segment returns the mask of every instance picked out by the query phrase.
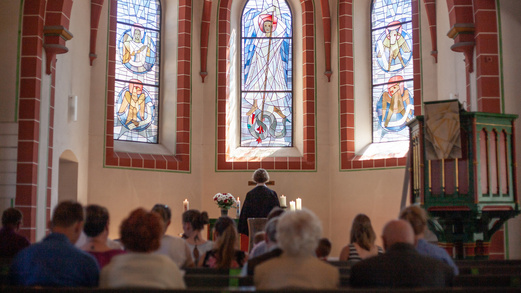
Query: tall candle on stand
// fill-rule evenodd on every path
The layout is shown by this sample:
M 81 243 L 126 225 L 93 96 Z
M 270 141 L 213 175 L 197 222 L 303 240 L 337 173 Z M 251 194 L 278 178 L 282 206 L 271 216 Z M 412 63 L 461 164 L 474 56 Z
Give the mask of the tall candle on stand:
M 279 200 L 280 205 L 282 208 L 286 208 L 287 206 L 286 197 L 283 195 L 282 194 Z
M 295 211 L 295 201 L 290 201 L 290 211 Z
M 183 202 L 183 210 L 186 211 L 189 209 L 189 202 L 186 198 Z
M 297 198 L 296 201 L 296 210 L 301 210 L 302 208 L 302 202 L 301 198 Z
M 236 217 L 239 218 L 240 216 L 240 205 L 241 203 L 239 198 L 238 196 L 236 203 Z

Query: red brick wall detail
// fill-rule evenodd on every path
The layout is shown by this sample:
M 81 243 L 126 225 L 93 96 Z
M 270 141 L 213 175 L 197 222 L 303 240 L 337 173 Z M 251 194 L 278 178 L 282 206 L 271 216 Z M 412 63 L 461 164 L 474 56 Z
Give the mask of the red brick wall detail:
M 304 141 L 303 156 L 297 157 L 279 157 L 247 158 L 240 160 L 228 159 L 226 147 L 227 119 L 226 114 L 229 99 L 236 98 L 229 96 L 230 78 L 227 69 L 230 63 L 230 57 L 228 53 L 230 37 L 231 0 L 221 0 L 218 9 L 218 45 L 217 107 L 217 170 L 254 170 L 260 167 L 271 170 L 299 170 L 308 171 L 316 169 L 316 163 L 315 110 L 316 106 L 315 95 L 315 60 L 314 11 L 313 0 L 301 0 L 302 14 L 302 46 L 301 50 L 303 64 L 302 68 L 303 84 L 302 90 L 304 115 L 303 124 L 303 137 Z M 294 13 L 293 17 L 298 17 Z
M 355 119 L 354 106 L 355 102 L 354 91 L 354 71 L 353 48 L 353 5 L 351 0 L 340 0 L 338 8 L 339 30 L 339 98 L 340 132 L 340 170 L 347 170 L 396 167 L 406 165 L 406 158 L 394 158 L 360 161 L 358 156 L 355 153 Z M 414 83 L 415 87 L 414 94 L 415 115 L 421 115 L 421 105 L 422 101 L 421 88 L 421 76 L 420 65 L 421 63 L 419 37 L 419 19 L 418 0 L 412 0 L 412 4 L 413 40 Z
M 44 42 L 44 26 L 62 26 L 67 30 L 72 7 L 72 0 L 25 0 L 23 8 L 20 71 L 19 123 L 17 170 L 17 186 L 15 204 L 24 214 L 24 224 L 20 232 L 32 241 L 36 238 L 37 181 L 39 159 L 38 154 L 40 123 L 40 117 L 42 70 L 44 64 L 42 51 Z M 46 197 L 46 213 L 47 221 L 50 220 L 50 199 L 52 176 L 53 133 L 54 123 L 55 77 L 54 57 L 48 66 L 51 76 L 51 84 L 49 118 L 49 134 Z

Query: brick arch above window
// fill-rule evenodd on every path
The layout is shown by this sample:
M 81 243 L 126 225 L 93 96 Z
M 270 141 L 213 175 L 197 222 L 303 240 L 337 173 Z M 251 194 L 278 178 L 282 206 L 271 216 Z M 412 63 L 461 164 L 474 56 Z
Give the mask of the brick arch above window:
M 191 85 L 190 81 L 191 71 L 191 40 L 192 6 L 192 0 L 179 0 L 178 6 L 177 59 L 177 81 L 175 110 L 176 114 L 175 129 L 175 138 L 160 137 L 160 144 L 166 140 L 174 141 L 172 144 L 174 149 L 167 153 L 161 152 L 149 151 L 146 146 L 140 151 L 118 149 L 115 147 L 113 134 L 114 122 L 113 114 L 114 110 L 114 88 L 115 74 L 114 70 L 116 43 L 116 33 L 115 26 L 117 19 L 117 0 L 110 0 L 110 24 L 109 33 L 108 56 L 107 97 L 107 111 L 105 137 L 105 167 L 114 167 L 136 169 L 190 172 L 191 141 L 190 136 L 191 114 Z M 163 3 L 168 5 L 175 3 L 168 1 Z M 161 92 L 161 99 L 165 95 Z
M 373 169 L 402 167 L 406 165 L 406 157 L 396 158 L 386 158 L 370 160 L 362 160 L 355 147 L 356 140 L 360 138 L 355 129 L 355 122 L 356 118 L 355 107 L 355 100 L 364 98 L 355 96 L 354 86 L 355 82 L 354 61 L 354 46 L 368 46 L 362 42 L 355 43 L 353 40 L 354 18 L 353 9 L 355 8 L 352 0 L 340 0 L 338 3 L 338 20 L 339 25 L 338 34 L 339 44 L 338 48 L 339 64 L 339 120 L 340 170 L 347 171 L 365 169 Z M 414 78 L 415 89 L 414 90 L 414 109 L 415 115 L 421 115 L 422 94 L 421 83 L 421 65 L 420 46 L 419 42 L 420 36 L 419 28 L 420 24 L 419 15 L 419 0 L 412 0 L 413 46 Z M 371 1 L 362 4 L 370 7 Z M 371 66 L 370 62 L 367 62 L 367 67 Z M 360 3 L 364 1 L 356 1 L 356 3 Z M 370 87 L 369 83 L 366 87 Z
M 296 44 L 293 52 L 294 56 L 298 55 L 302 62 L 294 62 L 295 71 L 300 71 L 298 83 L 302 84 L 300 92 L 295 94 L 300 97 L 294 103 L 294 116 L 300 116 L 301 123 L 295 125 L 299 134 L 293 151 L 269 148 L 248 148 L 252 151 L 242 152 L 242 155 L 233 154 L 238 147 L 229 142 L 233 131 L 230 126 L 234 119 L 238 119 L 236 112 L 232 106 L 234 99 L 238 99 L 233 90 L 234 76 L 231 76 L 234 55 L 230 43 L 236 42 L 237 34 L 232 32 L 232 23 L 241 16 L 241 9 L 232 9 L 232 4 L 235 5 L 237 1 L 223 0 L 219 3 L 217 15 L 217 85 L 216 110 L 217 122 L 216 129 L 217 133 L 216 140 L 216 167 L 217 171 L 254 170 L 260 167 L 271 170 L 316 171 L 316 86 L 315 45 L 315 8 L 312 0 L 288 1 L 292 8 L 300 4 L 301 14 L 293 13 L 294 18 L 302 16 L 298 20 L 302 25 L 301 35 L 298 40 L 294 40 Z

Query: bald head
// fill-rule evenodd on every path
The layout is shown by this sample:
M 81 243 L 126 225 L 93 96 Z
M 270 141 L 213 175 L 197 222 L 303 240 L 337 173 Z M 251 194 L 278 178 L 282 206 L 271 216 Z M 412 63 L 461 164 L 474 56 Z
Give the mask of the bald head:
M 384 245 L 386 250 L 391 246 L 396 243 L 407 243 L 413 245 L 415 245 L 414 231 L 411 225 L 408 221 L 402 220 L 392 220 L 386 224 L 383 230 L 383 234 L 382 236 Z

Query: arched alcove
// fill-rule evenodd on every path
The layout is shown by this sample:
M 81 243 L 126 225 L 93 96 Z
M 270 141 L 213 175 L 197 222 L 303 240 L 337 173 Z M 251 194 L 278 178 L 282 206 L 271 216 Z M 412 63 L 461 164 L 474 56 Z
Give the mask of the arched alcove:
M 78 160 L 73 152 L 69 150 L 65 150 L 60 156 L 59 160 L 58 195 L 58 202 L 66 200 L 72 200 L 77 201 L 78 195 Z

